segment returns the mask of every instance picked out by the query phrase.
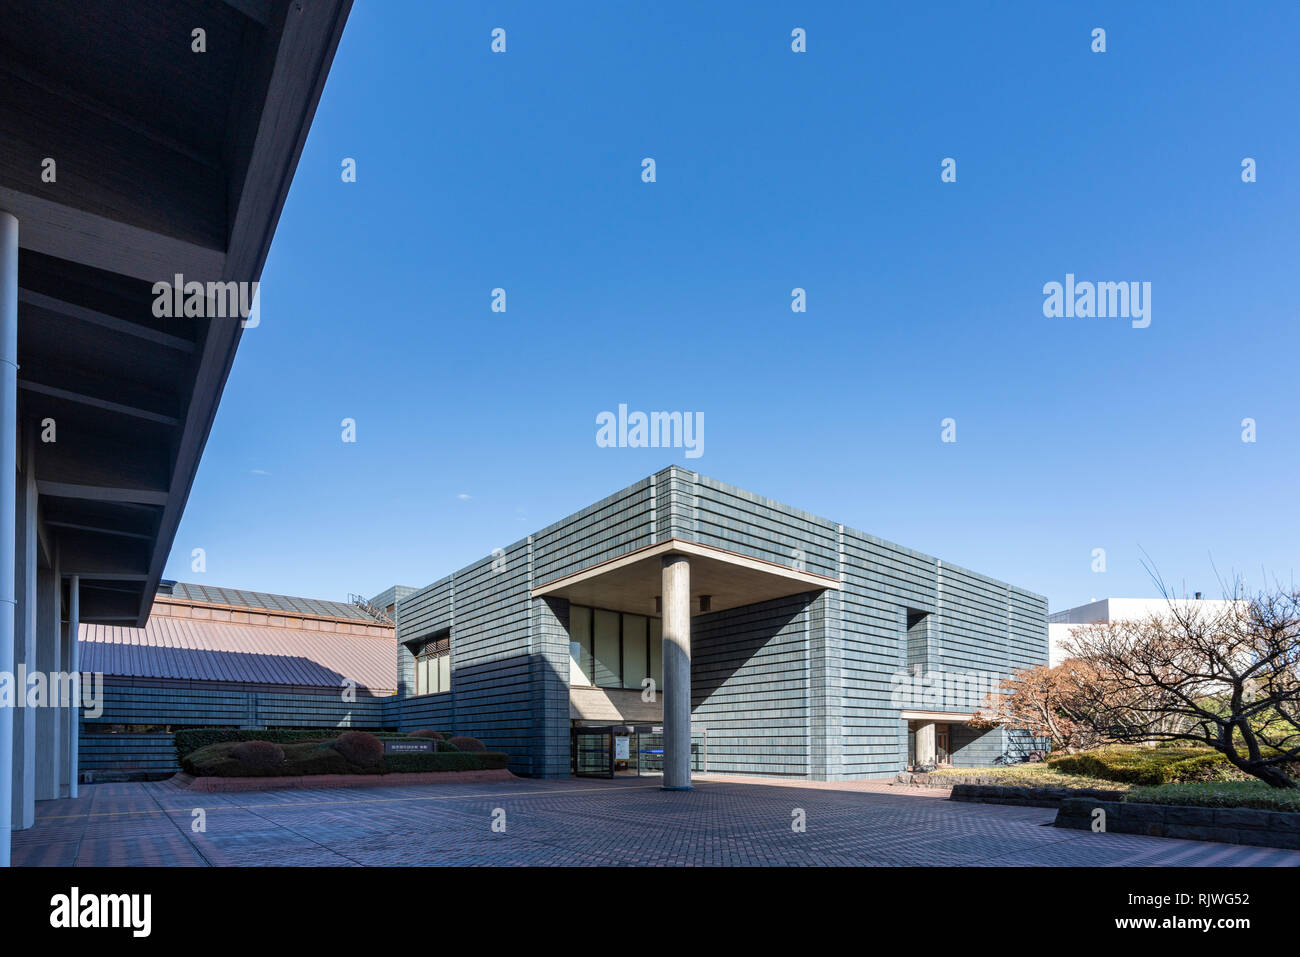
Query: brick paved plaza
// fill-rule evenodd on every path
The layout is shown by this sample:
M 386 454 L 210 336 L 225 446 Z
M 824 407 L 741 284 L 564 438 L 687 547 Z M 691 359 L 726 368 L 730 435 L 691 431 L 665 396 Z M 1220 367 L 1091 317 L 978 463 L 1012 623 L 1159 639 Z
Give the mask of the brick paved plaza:
M 168 782 L 90 785 L 78 799 L 39 803 L 36 827 L 14 833 L 14 865 L 309 865 L 313 866 L 390 865 L 1086 865 L 1300 865 L 1300 852 L 1052 828 L 1053 810 L 946 802 L 946 791 L 903 790 L 880 783 L 822 784 L 703 778 L 692 792 L 662 792 L 655 777 L 623 780 L 527 780 L 491 783 L 193 794 Z M 806 810 L 807 833 L 791 831 L 792 809 Z M 190 831 L 194 808 L 206 810 L 206 834 Z M 495 808 L 505 809 L 506 832 L 494 833 L 491 826 Z

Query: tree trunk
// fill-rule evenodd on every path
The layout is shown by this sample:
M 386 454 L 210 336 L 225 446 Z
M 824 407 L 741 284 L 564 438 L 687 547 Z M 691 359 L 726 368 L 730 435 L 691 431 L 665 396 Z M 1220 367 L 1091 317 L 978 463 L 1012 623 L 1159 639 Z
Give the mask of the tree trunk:
M 1300 787 L 1299 783 L 1289 777 L 1275 765 L 1253 765 L 1248 762 L 1243 762 L 1240 769 L 1267 783 L 1272 787 L 1282 789 Z

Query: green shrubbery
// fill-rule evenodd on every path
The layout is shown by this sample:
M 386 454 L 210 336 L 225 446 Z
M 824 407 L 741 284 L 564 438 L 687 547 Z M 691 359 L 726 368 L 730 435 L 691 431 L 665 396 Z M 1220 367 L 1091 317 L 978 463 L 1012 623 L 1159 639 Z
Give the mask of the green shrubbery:
M 509 755 L 487 751 L 477 739 L 461 738 L 478 746 L 479 751 L 462 750 L 436 732 L 419 732 L 412 734 L 321 729 L 247 730 L 223 728 L 201 728 L 175 732 L 176 744 L 182 770 L 197 777 L 211 776 L 226 777 L 295 776 L 323 774 L 380 774 L 402 772 L 465 771 L 506 769 Z M 407 740 L 411 737 L 434 737 L 436 751 L 423 754 L 384 754 L 383 740 Z
M 249 741 L 265 741 L 282 745 L 310 741 L 331 741 L 349 728 L 278 729 L 245 729 L 214 727 L 205 727 L 179 730 L 174 733 L 174 740 L 179 760 L 201 748 L 214 743 Z M 402 740 L 412 736 L 403 732 L 368 732 L 382 740 Z
M 230 750 L 230 757 L 242 764 L 269 772 L 284 763 L 285 753 L 280 745 L 262 740 L 238 742 Z
M 1127 784 L 1145 786 L 1156 786 L 1179 782 L 1230 781 L 1243 776 L 1232 767 L 1220 753 L 1207 747 L 1167 745 L 1154 747 L 1113 745 L 1075 754 L 1054 755 L 1048 758 L 1048 766 L 1058 771 Z
M 1226 808 L 1250 808 L 1279 811 L 1300 812 L 1300 790 L 1275 788 L 1259 780 L 1173 783 L 1159 786 L 1135 788 L 1122 799 L 1127 802 Z
M 330 745 L 351 764 L 362 766 L 369 766 L 381 764 L 385 754 L 383 742 L 377 736 L 361 731 L 346 731 L 339 735 Z

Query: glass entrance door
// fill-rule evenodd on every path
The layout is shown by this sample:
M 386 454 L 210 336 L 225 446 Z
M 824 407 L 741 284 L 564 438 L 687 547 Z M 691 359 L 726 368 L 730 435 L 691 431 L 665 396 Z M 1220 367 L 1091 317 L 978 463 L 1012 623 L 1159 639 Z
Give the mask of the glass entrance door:
M 571 771 L 576 776 L 599 777 L 614 777 L 614 750 L 612 729 L 608 727 L 574 727 L 571 732 Z

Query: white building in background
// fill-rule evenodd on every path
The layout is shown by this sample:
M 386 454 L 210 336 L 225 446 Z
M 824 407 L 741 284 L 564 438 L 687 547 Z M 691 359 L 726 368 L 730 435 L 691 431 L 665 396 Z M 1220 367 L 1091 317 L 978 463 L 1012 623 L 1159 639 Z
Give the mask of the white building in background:
M 1079 625 L 1141 619 L 1156 615 L 1164 616 L 1169 612 L 1170 600 L 1163 597 L 1151 598 L 1105 598 L 1048 615 L 1050 655 L 1050 667 L 1056 667 L 1067 657 L 1063 650 L 1063 643 L 1070 635 L 1072 629 Z M 1174 599 L 1180 605 L 1196 605 L 1207 613 L 1215 613 L 1232 603 L 1228 600 L 1203 599 L 1198 591 L 1192 599 Z

